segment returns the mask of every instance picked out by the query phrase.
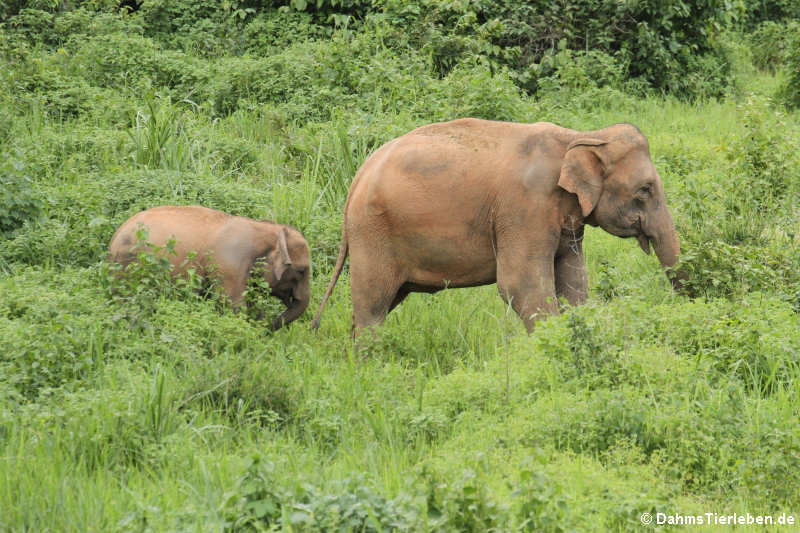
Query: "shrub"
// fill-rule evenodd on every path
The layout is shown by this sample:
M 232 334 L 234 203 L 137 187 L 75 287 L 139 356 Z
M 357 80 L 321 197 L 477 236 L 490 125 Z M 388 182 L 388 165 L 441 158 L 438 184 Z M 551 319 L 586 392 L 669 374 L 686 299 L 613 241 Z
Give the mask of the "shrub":
M 441 32 L 432 35 L 477 35 L 486 43 L 470 51 L 507 65 L 513 71 L 520 86 L 529 91 L 536 91 L 535 77 L 528 71 L 563 42 L 566 49 L 596 51 L 619 57 L 620 63 L 627 66 L 626 78 L 643 78 L 649 87 L 689 97 L 722 94 L 727 83 L 727 65 L 714 46 L 714 35 L 738 16 L 735 5 L 721 0 L 699 3 L 686 2 L 682 0 L 629 2 L 622 4 L 614 0 L 572 0 L 556 4 L 547 1 L 502 3 L 486 1 L 459 3 L 440 0 L 426 0 L 411 28 L 443 27 Z M 401 2 L 388 1 L 385 5 L 389 18 L 406 19 L 411 16 Z M 424 31 L 417 30 L 412 36 L 424 43 L 430 39 Z M 456 57 L 467 47 L 456 40 Z
M 270 103 L 282 110 L 294 121 L 324 121 L 332 119 L 334 112 L 343 113 L 351 109 L 380 110 L 390 102 L 397 109 L 417 102 L 427 80 L 420 56 L 414 50 L 404 50 L 404 57 L 382 45 L 380 30 L 376 29 L 371 33 L 364 32 L 354 35 L 342 32 L 335 34 L 330 40 L 300 42 L 266 58 L 237 57 L 225 58 L 215 64 L 212 79 L 208 87 L 208 98 L 218 114 L 227 115 L 239 109 L 258 109 L 263 103 Z
M 745 18 L 746 24 L 750 26 L 769 21 L 778 22 L 789 19 L 800 20 L 800 4 L 795 0 L 744 0 Z
M 52 28 L 54 16 L 50 13 L 41 9 L 23 8 L 16 15 L 10 19 L 10 27 L 23 36 L 32 43 L 36 43 L 48 38 L 52 33 Z
M 800 311 L 800 290 L 798 290 L 800 262 L 800 256 L 797 252 L 797 243 L 785 239 L 766 249 L 758 245 L 748 244 L 731 245 L 720 239 L 697 242 L 692 240 L 685 243 L 681 258 L 681 264 L 689 278 L 686 284 L 689 294 L 700 295 L 709 298 L 717 297 L 738 298 L 752 292 L 768 291 L 776 293 Z
M 786 64 L 787 66 L 788 76 L 780 88 L 779 87 L 778 98 L 790 108 L 796 108 L 800 107 L 800 24 L 794 25 L 795 33 L 791 42 L 788 47 Z
M 562 41 L 558 53 L 545 55 L 540 63 L 531 67 L 536 73 L 537 83 L 540 89 L 540 93 L 559 91 L 564 89 L 581 92 L 591 89 L 603 87 L 618 88 L 622 86 L 627 66 L 613 57 L 601 51 L 574 51 L 564 48 L 566 41 Z
M 797 251 L 797 234 L 792 229 L 793 209 L 800 192 L 797 185 L 800 180 L 798 149 L 800 142 L 785 123 L 781 114 L 770 109 L 768 100 L 752 96 L 740 107 L 745 133 L 733 140 L 728 148 L 729 175 L 715 191 L 702 196 L 690 189 L 689 202 L 699 203 L 694 211 L 693 227 L 681 232 L 685 235 L 681 260 L 689 276 L 687 288 L 694 295 L 737 297 L 753 291 L 772 291 L 796 306 L 799 294 L 797 282 L 800 278 L 800 255 Z
M 176 268 L 172 263 L 171 256 L 176 256 L 174 239 L 167 241 L 164 246 L 153 245 L 148 239 L 147 229 L 141 228 L 136 232 L 137 242 L 131 250 L 136 255 L 135 259 L 125 266 L 112 262 L 105 264 L 101 270 L 101 281 L 105 286 L 112 305 L 120 310 L 117 314 L 117 318 L 127 318 L 133 327 L 140 328 L 149 327 L 149 318 L 156 312 L 158 303 L 163 298 L 177 298 L 196 297 L 197 293 L 211 294 L 216 287 L 214 275 L 200 274 L 193 268 L 187 268 L 186 275 L 173 277 L 173 272 Z M 184 268 L 194 257 L 191 253 L 178 268 Z
M 782 23 L 771 21 L 765 21 L 759 25 L 748 37 L 754 63 L 757 68 L 773 72 L 785 66 L 790 66 L 793 50 L 800 45 L 800 23 L 793 21 Z
M 7 153 L 0 154 L 0 236 L 6 236 L 13 231 L 21 227 L 25 222 L 34 220 L 39 214 L 44 205 L 34 189 L 31 178 L 25 173 L 25 164 L 21 159 L 22 154 L 18 152 L 15 157 Z
M 73 225 L 55 218 L 41 218 L 24 226 L 16 232 L 13 239 L 0 242 L 0 256 L 8 262 L 52 267 L 69 265 L 88 266 L 95 263 L 100 259 L 107 244 L 107 239 L 102 237 L 110 234 L 104 219 L 98 218 L 93 225 L 82 221 Z
M 326 487 L 310 483 L 287 483 L 278 477 L 275 462 L 256 456 L 249 460 L 245 471 L 238 480 L 236 490 L 226 501 L 225 513 L 229 521 L 229 527 L 237 531 L 260 531 L 266 528 L 295 529 L 306 531 L 354 531 L 371 532 L 416 529 L 422 525 L 422 517 L 407 496 L 402 494 L 394 499 L 388 499 L 377 492 L 373 484 L 360 476 L 347 477 Z
M 0 360 L 0 366 L 6 382 L 10 383 L 19 393 L 29 400 L 35 399 L 44 388 L 58 387 L 78 379 L 86 379 L 98 362 L 90 349 L 91 335 L 75 335 L 77 331 L 91 332 L 97 328 L 96 317 L 88 316 L 77 317 L 64 315 L 52 316 L 47 322 L 33 323 L 3 320 L 0 330 L 4 340 L 4 350 Z
M 256 148 L 254 144 L 244 139 L 219 136 L 212 136 L 205 147 L 207 154 L 206 156 L 210 163 L 211 168 L 216 172 L 229 174 L 250 171 L 258 164 L 258 157 Z
M 296 43 L 319 38 L 329 37 L 331 32 L 330 28 L 315 24 L 311 14 L 292 10 L 272 10 L 259 13 L 244 27 L 244 46 L 246 51 L 254 55 L 261 56 L 271 55 Z
M 90 377 L 103 361 L 113 335 L 110 318 L 105 314 L 103 302 L 96 297 L 96 289 L 91 285 L 93 277 L 90 272 L 82 271 L 77 275 L 52 271 L 46 273 L 29 270 L 19 272 L 10 283 L 3 279 L 3 298 L 0 302 L 0 334 L 4 341 L 4 347 L 0 354 L 0 382 L 8 384 L 28 401 L 35 399 L 46 389 L 54 388 Z
M 293 46 L 279 54 L 261 59 L 244 57 L 223 59 L 215 65 L 215 72 L 209 87 L 209 98 L 216 112 L 223 115 L 230 114 L 245 102 L 254 104 L 273 103 L 290 110 L 292 118 L 302 120 L 330 118 L 330 111 L 335 104 L 347 105 L 352 99 L 336 79 L 345 75 L 346 64 L 328 62 L 327 46 L 308 43 Z
M 82 6 L 76 9 L 65 11 L 57 14 L 53 22 L 52 34 L 48 37 L 52 46 L 67 46 L 74 47 L 75 43 L 97 35 L 122 33 L 141 35 L 145 32 L 143 22 L 139 17 L 126 16 L 116 11 L 108 12 L 96 12 Z
M 185 51 L 208 56 L 223 55 L 243 49 L 242 37 L 246 34 L 241 30 L 244 23 L 255 14 L 255 8 L 249 6 L 249 2 L 238 0 L 229 1 L 222 4 L 215 0 L 176 1 L 172 0 L 148 0 L 142 4 L 136 15 L 142 18 L 146 31 L 146 35 L 172 49 L 181 49 Z
M 40 9 L 25 8 L 9 19 L 9 28 L 15 32 L 25 37 L 31 43 L 41 44 L 51 47 L 64 46 L 71 42 L 83 40 L 88 36 L 113 33 L 133 33 L 142 34 L 143 28 L 138 18 L 122 16 L 115 12 L 100 13 L 89 10 L 84 7 L 54 13 Z
M 459 479 L 449 483 L 443 481 L 437 482 L 432 479 L 428 481 L 427 510 L 429 515 L 434 519 L 435 527 L 447 531 L 479 532 L 490 531 L 498 527 L 508 519 L 506 509 L 492 499 L 485 482 L 472 470 L 465 470 Z
M 518 115 L 518 110 L 522 101 L 518 90 L 505 72 L 493 72 L 485 66 L 463 64 L 453 70 L 434 90 L 435 100 L 441 103 L 439 109 L 424 108 L 437 120 L 448 120 L 463 117 L 470 117 L 497 120 L 513 121 Z
M 181 98 L 191 98 L 198 86 L 206 82 L 207 73 L 196 59 L 182 52 L 163 49 L 156 41 L 142 36 L 120 32 L 93 36 L 76 43 L 75 55 L 72 59 L 72 68 L 83 73 L 89 83 L 101 87 L 111 87 L 119 89 L 138 89 L 147 88 L 149 84 L 164 89 L 172 89 Z
M 530 531 L 560 533 L 567 530 L 566 526 L 568 519 L 568 505 L 562 493 L 561 487 L 557 480 L 553 480 L 545 473 L 529 469 L 525 469 L 519 472 L 519 482 L 512 494 L 519 502 L 519 531 Z

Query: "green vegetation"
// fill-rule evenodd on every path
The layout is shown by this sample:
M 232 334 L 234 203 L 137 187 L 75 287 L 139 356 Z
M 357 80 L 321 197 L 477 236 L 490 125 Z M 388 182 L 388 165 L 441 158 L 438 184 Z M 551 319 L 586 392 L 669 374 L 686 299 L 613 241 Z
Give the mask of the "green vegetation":
M 0 1 L 0 529 L 12 531 L 385 531 L 642 531 L 641 513 L 800 513 L 800 98 L 800 7 L 796 1 L 464 1 L 332 0 L 275 2 L 146 0 L 134 13 L 118 12 L 116 1 Z M 464 116 L 524 122 L 549 121 L 580 130 L 632 121 L 647 134 L 681 237 L 688 294 L 674 294 L 654 257 L 643 255 L 635 243 L 590 228 L 585 239 L 591 294 L 588 304 L 541 323 L 530 337 L 490 286 L 411 296 L 394 312 L 360 357 L 350 342 L 350 307 L 346 270 L 317 333 L 310 331 L 311 312 L 273 335 L 255 316 L 280 310 L 258 282 L 250 284 L 248 312 L 235 314 L 217 291 L 193 278 L 174 284 L 165 263 L 145 253 L 123 281 L 103 259 L 115 227 L 141 209 L 163 204 L 196 204 L 293 225 L 305 234 L 313 253 L 312 310 L 320 300 L 337 254 L 344 200 L 354 172 L 371 150 L 421 124 Z

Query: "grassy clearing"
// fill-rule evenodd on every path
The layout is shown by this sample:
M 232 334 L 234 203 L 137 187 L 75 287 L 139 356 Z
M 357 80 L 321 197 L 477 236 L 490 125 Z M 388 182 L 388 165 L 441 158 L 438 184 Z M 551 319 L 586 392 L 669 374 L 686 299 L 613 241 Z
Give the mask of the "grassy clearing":
M 642 530 L 641 513 L 800 513 L 800 254 L 800 140 L 797 116 L 771 102 L 784 76 L 744 68 L 726 98 L 689 102 L 668 96 L 635 96 L 612 87 L 566 86 L 526 97 L 505 74 L 468 59 L 439 75 L 420 53 L 408 49 L 408 59 L 383 43 L 387 33 L 354 30 L 287 46 L 262 57 L 223 57 L 163 48 L 154 41 L 115 32 L 116 17 L 90 39 L 65 39 L 59 47 L 7 44 L 15 33 L 2 29 L 4 67 L 0 100 L 1 213 L 0 279 L 0 529 L 15 531 L 335 530 L 550 531 Z M 694 298 L 673 293 L 655 258 L 642 254 L 635 242 L 589 229 L 585 243 L 592 294 L 587 305 L 547 320 L 530 337 L 491 287 L 410 296 L 389 318 L 362 359 L 350 343 L 349 279 L 343 274 L 317 333 L 310 331 L 310 313 L 275 335 L 218 299 L 164 282 L 157 269 L 143 272 L 126 300 L 116 297 L 102 260 L 113 230 L 136 211 L 161 204 L 196 204 L 294 225 L 304 232 L 313 250 L 312 309 L 322 297 L 337 252 L 344 199 L 355 169 L 374 148 L 422 123 L 468 115 L 523 121 L 549 121 L 582 130 L 624 121 L 638 124 L 647 136 L 678 225 Z M 159 56 L 117 64 L 103 47 L 121 40 Z M 260 299 L 270 316 L 279 308 Z M 298 71 L 307 85 L 296 88 Z

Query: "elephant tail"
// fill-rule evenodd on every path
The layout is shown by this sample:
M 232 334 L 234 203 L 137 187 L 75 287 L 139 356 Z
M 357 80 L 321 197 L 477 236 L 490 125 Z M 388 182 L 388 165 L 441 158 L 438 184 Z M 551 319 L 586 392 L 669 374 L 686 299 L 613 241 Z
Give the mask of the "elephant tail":
M 312 329 L 318 329 L 321 321 L 321 315 L 329 297 L 330 297 L 341 273 L 348 253 L 348 244 L 345 227 L 343 222 L 342 232 L 342 236 L 339 253 L 332 277 L 318 309 L 312 322 Z

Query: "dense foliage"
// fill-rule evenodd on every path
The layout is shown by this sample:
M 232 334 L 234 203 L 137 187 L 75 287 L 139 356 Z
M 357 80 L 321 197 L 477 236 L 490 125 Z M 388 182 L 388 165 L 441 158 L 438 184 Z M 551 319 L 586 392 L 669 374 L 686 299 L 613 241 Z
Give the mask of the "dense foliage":
M 567 0 L 561 2 L 460 0 L 114 1 L 0 0 L 0 531 L 158 531 L 642 531 L 641 513 L 796 513 L 800 506 L 800 177 L 800 36 L 797 1 Z M 173 282 L 168 262 L 144 251 L 123 277 L 103 259 L 118 224 L 140 210 L 162 204 L 196 204 L 293 225 L 305 234 L 313 251 L 312 306 L 320 301 L 338 249 L 342 209 L 353 173 L 375 147 L 422 124 L 465 116 L 525 122 L 548 121 L 583 131 L 631 121 L 646 133 L 682 240 L 681 267 L 690 275 L 684 294 L 673 293 L 658 263 L 632 243 L 589 228 L 585 242 L 591 293 L 588 304 L 547 320 L 528 336 L 491 287 L 410 296 L 359 350 L 350 342 L 350 306 L 346 271 L 316 333 L 309 331 L 309 315 L 273 334 L 256 318 L 282 310 L 257 279 L 247 289 L 248 311 L 235 314 L 217 288 L 194 277 Z
M 601 61 L 614 63 L 632 88 L 641 91 L 653 89 L 691 97 L 723 94 L 729 82 L 729 60 L 718 43 L 720 32 L 732 26 L 791 17 L 793 5 L 790 1 L 768 7 L 756 2 L 713 0 L 692 3 L 682 0 L 620 2 L 616 0 L 587 0 L 518 2 L 427 0 L 415 3 L 393 0 L 366 1 L 352 0 L 268 2 L 226 1 L 181 2 L 153 0 L 130 4 L 123 12 L 136 5 L 137 28 L 142 36 L 155 40 L 166 48 L 213 57 L 251 53 L 260 55 L 299 41 L 329 37 L 335 28 L 357 29 L 380 23 L 393 30 L 380 44 L 400 54 L 410 45 L 423 54 L 440 77 L 466 59 L 479 59 L 496 69 L 504 68 L 519 87 L 532 94 L 540 88 L 540 79 L 552 75 L 557 69 L 556 55 L 563 49 L 601 54 Z M 24 29 L 30 37 L 56 45 L 68 38 L 63 29 L 74 29 L 76 20 L 57 12 L 66 7 L 56 0 L 48 2 L 2 3 L 0 9 L 11 25 Z M 183 62 L 180 57 L 157 57 L 145 42 L 105 42 L 123 53 L 122 61 L 147 61 L 143 53 L 167 69 Z M 113 2 L 76 2 L 87 9 L 110 8 Z M 178 75 L 186 83 L 197 81 Z

